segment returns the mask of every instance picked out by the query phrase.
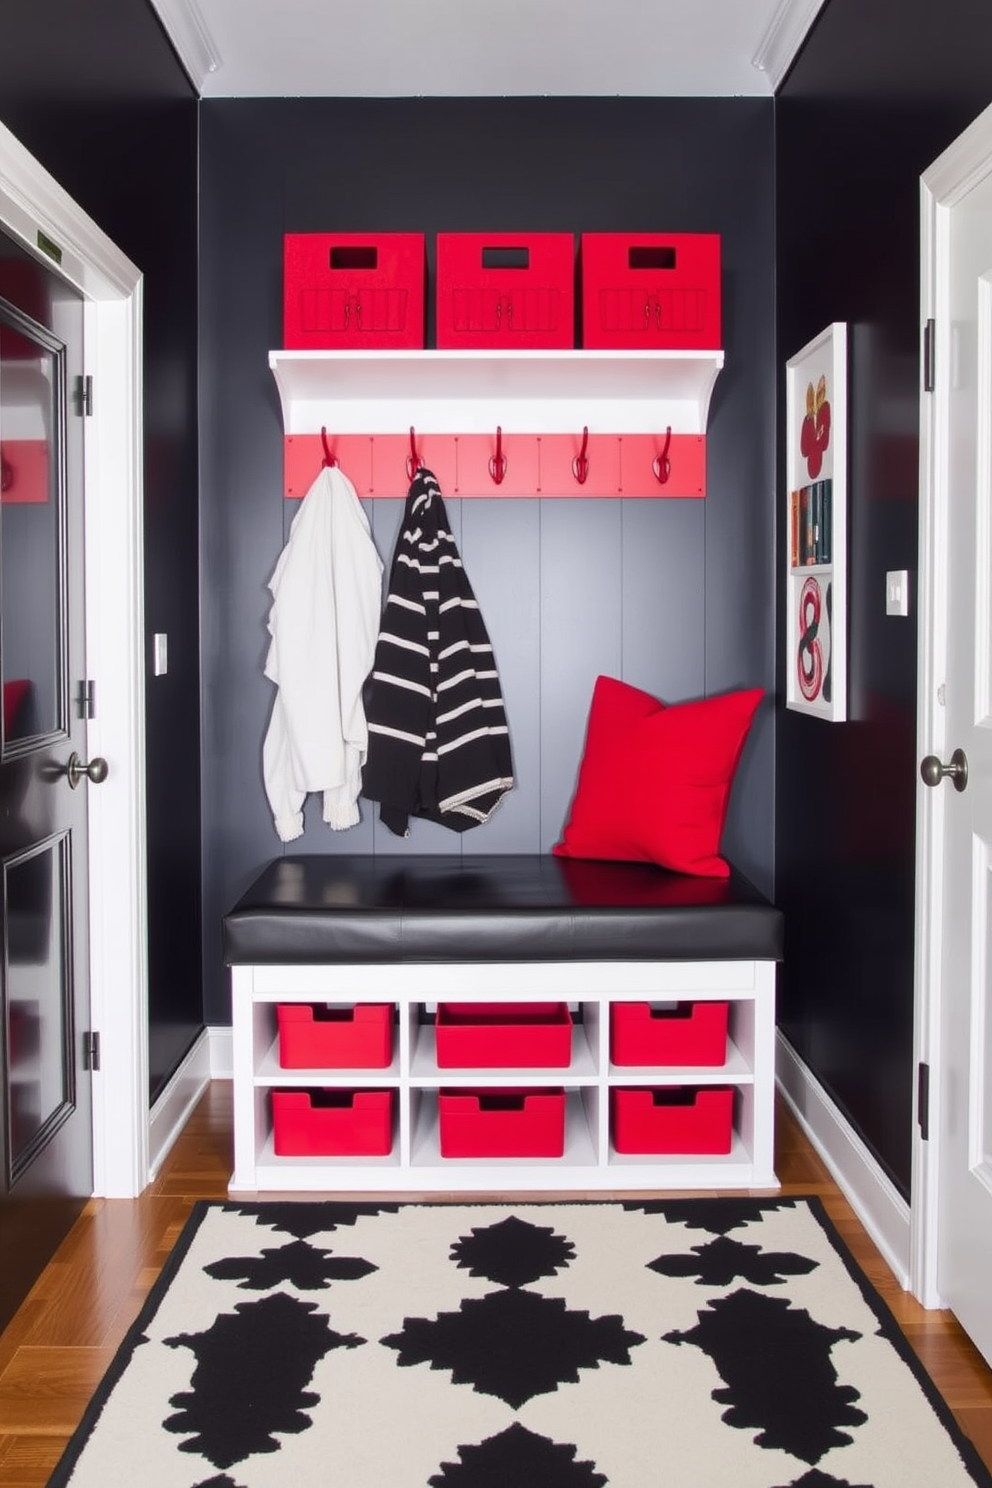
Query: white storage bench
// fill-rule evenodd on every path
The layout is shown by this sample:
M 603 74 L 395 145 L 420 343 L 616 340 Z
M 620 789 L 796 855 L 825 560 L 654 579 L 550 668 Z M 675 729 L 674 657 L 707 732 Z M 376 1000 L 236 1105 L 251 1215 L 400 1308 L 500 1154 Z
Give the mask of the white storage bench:
M 429 1192 L 616 1191 L 773 1188 L 775 964 L 782 956 L 783 916 L 746 881 L 688 878 L 646 865 L 578 861 L 551 856 L 425 856 L 291 856 L 273 861 L 223 920 L 224 951 L 231 973 L 234 1056 L 235 1160 L 231 1192 Z M 530 1048 L 551 1049 L 549 1066 L 532 1063 Z M 635 1057 L 644 1027 L 644 1063 L 615 1063 Z M 615 1020 L 624 1043 L 610 1037 Z

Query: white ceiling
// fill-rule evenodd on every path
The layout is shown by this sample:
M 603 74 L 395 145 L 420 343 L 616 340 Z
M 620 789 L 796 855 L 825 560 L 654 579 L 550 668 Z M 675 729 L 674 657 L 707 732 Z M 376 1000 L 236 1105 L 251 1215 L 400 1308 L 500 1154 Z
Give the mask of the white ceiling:
M 417 96 L 771 96 L 825 0 L 152 0 L 191 78 L 203 97 L 299 96 L 374 97 Z

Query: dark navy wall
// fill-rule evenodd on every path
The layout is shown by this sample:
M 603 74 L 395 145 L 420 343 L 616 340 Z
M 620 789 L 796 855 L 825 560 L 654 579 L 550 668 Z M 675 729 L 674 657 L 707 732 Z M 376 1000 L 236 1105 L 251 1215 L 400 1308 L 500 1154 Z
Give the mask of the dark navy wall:
M 407 847 L 417 851 L 547 851 L 560 833 L 570 797 L 595 675 L 612 672 L 671 701 L 774 680 L 774 347 L 773 106 L 770 100 L 417 100 L 213 100 L 201 104 L 201 344 L 204 969 L 207 1022 L 230 1017 L 219 933 L 220 917 L 265 863 L 281 852 L 262 789 L 260 756 L 273 690 L 263 677 L 268 599 L 266 588 L 296 505 L 281 498 L 282 428 L 267 352 L 282 343 L 282 236 L 285 231 L 418 230 L 432 238 L 438 230 L 713 231 L 722 234 L 725 365 L 713 394 L 708 443 L 708 495 L 706 501 L 478 500 L 448 503 L 465 564 L 491 632 L 505 690 L 519 783 L 491 822 L 462 837 L 417 821 Z M 741 766 L 724 841 L 727 854 L 762 887 L 770 890 L 773 870 L 773 710 L 770 702 L 757 721 Z M 319 821 L 319 803 L 308 803 L 306 834 L 292 851 L 402 852 L 367 809 L 360 827 L 334 835 Z M 379 500 L 368 507 L 381 557 L 390 560 L 402 504 Z
M 919 377 L 919 175 L 992 98 L 992 11 L 985 0 L 875 0 L 867 17 L 863 0 L 829 0 L 776 100 L 777 291 L 779 366 L 832 320 L 848 321 L 850 329 L 849 723 L 832 725 L 780 709 L 777 734 L 776 898 L 785 911 L 786 956 L 780 979 L 780 1023 L 791 1043 L 856 1127 L 901 1191 L 909 1193 L 912 1134 L 917 615 L 904 620 L 885 616 L 885 571 L 909 569 L 911 603 L 917 564 Z M 779 576 L 780 633 L 784 635 L 784 579 Z M 784 696 L 785 658 L 780 645 L 779 694 Z
M 146 689 L 151 1098 L 156 1095 L 202 1025 L 201 967 L 200 774 L 198 611 L 197 324 L 197 100 L 149 4 L 139 0 L 94 0 L 82 6 L 63 0 L 5 0 L 0 47 L 0 118 L 144 274 L 145 568 L 145 635 L 163 631 L 169 636 L 169 674 L 148 680 Z

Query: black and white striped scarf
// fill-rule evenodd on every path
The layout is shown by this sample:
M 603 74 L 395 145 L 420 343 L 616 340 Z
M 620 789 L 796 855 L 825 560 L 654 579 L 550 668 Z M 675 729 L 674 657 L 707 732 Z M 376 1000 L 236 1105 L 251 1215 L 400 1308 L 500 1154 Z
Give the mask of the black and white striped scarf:
M 421 467 L 412 481 L 394 554 L 366 706 L 369 739 L 362 794 L 380 803 L 380 820 L 397 835 L 407 834 L 409 816 L 427 818 L 461 832 L 487 820 L 514 782 L 507 721 L 492 645 L 453 538 L 436 476 Z

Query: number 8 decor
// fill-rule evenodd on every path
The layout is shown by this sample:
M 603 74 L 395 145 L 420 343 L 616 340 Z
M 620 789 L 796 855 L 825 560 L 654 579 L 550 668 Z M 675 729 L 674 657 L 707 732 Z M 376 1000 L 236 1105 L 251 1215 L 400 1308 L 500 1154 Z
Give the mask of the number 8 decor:
M 828 581 L 823 587 L 819 578 L 810 575 L 805 581 L 800 592 L 797 632 L 798 638 L 796 660 L 799 687 L 804 698 L 809 702 L 822 701 L 829 702 L 831 693 L 830 662 L 830 627 L 831 587 Z

